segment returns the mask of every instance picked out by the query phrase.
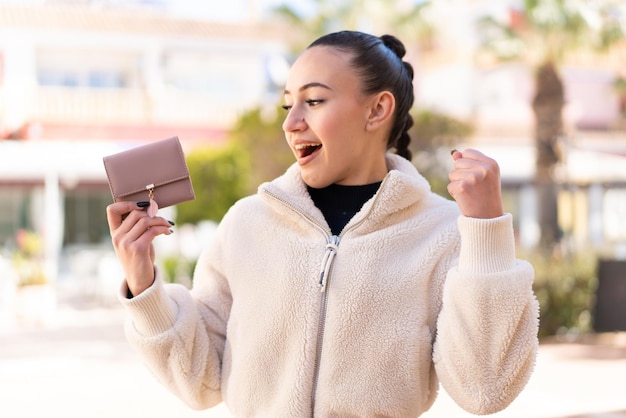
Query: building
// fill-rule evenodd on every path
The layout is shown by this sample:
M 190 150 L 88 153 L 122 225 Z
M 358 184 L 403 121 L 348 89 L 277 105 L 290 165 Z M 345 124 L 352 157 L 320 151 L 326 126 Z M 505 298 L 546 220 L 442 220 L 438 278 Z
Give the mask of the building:
M 111 247 L 104 207 L 112 201 L 101 157 L 150 141 L 178 135 L 186 150 L 202 143 L 212 143 L 224 140 L 230 126 L 243 111 L 267 100 L 277 101 L 286 64 L 287 47 L 279 27 L 255 21 L 224 23 L 174 17 L 154 8 L 126 9 L 91 5 L 53 3 L 49 5 L 0 4 L 0 254 L 10 252 L 16 245 L 16 236 L 20 230 L 33 231 L 43 239 L 48 276 L 54 280 L 60 271 L 70 268 L 67 256 L 88 248 Z
M 111 200 L 101 157 L 145 142 L 177 135 L 188 150 L 199 143 L 220 142 L 239 113 L 260 103 L 277 102 L 284 79 L 289 40 L 281 26 L 254 20 L 224 23 L 175 17 L 153 8 L 128 10 L 101 6 L 58 2 L 41 5 L 0 4 L 0 221 L 0 253 L 12 250 L 19 230 L 34 230 L 44 241 L 48 274 L 53 278 L 64 271 L 77 271 L 74 261 L 92 248 L 110 252 L 110 240 L 103 209 Z M 507 210 L 514 213 L 520 245 L 532 247 L 538 239 L 537 200 L 534 190 L 534 147 L 532 143 L 532 114 L 529 103 L 533 87 L 528 68 L 512 65 L 478 70 L 474 64 L 470 16 L 474 16 L 492 1 L 438 1 L 448 31 L 427 55 L 416 58 L 417 103 L 475 121 L 479 130 L 469 144 L 496 158 L 500 163 Z M 626 230 L 622 221 L 626 212 L 626 135 L 616 126 L 622 123 L 619 97 L 611 87 L 616 76 L 608 65 L 568 65 L 564 72 L 569 94 L 566 112 L 570 135 L 562 143 L 566 156 L 561 168 L 561 224 L 570 241 L 579 246 L 623 248 L 626 242 Z M 98 250 L 87 257 L 88 275 L 96 275 Z

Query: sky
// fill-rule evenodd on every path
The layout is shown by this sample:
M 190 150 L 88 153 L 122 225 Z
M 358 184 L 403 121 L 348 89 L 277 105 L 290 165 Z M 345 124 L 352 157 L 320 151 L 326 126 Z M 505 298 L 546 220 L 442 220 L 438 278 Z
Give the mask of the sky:
M 285 0 L 219 0 L 219 7 L 217 4 L 218 0 L 164 0 L 168 7 L 174 14 L 186 17 L 209 18 L 218 20 L 231 21 L 245 20 L 249 13 L 254 13 L 261 15 L 278 6 L 286 2 Z M 307 0 L 292 0 L 288 3 L 296 9 L 305 11 L 310 8 L 311 1 Z
M 312 9 L 313 0 L 0 0 L 0 4 L 4 3 L 23 4 L 70 3 L 80 3 L 96 5 L 147 5 L 154 6 L 160 9 L 165 9 L 175 15 L 187 18 L 194 18 L 233 22 L 245 20 L 253 13 L 259 16 L 269 12 L 272 8 L 287 3 L 297 10 L 305 12 Z

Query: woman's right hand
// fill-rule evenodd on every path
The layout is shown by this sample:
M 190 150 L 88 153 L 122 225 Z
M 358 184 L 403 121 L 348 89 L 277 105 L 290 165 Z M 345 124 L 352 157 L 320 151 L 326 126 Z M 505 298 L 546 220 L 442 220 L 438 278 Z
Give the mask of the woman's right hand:
M 127 284 L 132 295 L 136 296 L 151 286 L 154 281 L 154 267 L 155 255 L 152 243 L 155 237 L 162 234 L 169 235 L 174 231 L 171 229 L 172 223 L 159 216 L 150 217 L 145 209 L 149 202 L 118 202 L 107 206 L 107 218 L 113 245 L 125 273 Z

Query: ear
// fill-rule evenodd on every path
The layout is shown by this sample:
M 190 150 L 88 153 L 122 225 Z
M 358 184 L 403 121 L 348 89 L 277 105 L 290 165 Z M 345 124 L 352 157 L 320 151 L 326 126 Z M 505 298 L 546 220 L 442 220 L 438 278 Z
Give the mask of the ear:
M 368 108 L 368 113 L 366 123 L 366 131 L 372 131 L 378 129 L 382 126 L 385 126 L 392 118 L 395 108 L 395 98 L 391 92 L 387 91 L 383 91 L 373 96 L 373 97 Z

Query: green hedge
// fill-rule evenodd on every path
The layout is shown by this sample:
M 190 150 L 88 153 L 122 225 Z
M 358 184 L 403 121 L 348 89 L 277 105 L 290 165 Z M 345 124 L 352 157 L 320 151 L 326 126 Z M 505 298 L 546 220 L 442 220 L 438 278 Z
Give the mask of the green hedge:
M 595 293 L 597 286 L 597 257 L 593 254 L 580 253 L 568 256 L 548 256 L 535 253 L 526 255 L 520 254 L 520 258 L 525 259 L 531 263 L 535 270 L 534 290 L 540 305 L 540 338 L 565 334 L 575 334 L 591 332 L 593 323 L 593 312 L 595 301 Z
M 249 154 L 241 147 L 231 143 L 221 147 L 211 146 L 193 149 L 186 158 L 196 197 L 193 201 L 181 203 L 177 206 L 176 223 L 181 224 L 196 224 L 204 220 L 211 220 L 219 222 L 231 206 L 238 200 L 247 194 L 250 174 Z

